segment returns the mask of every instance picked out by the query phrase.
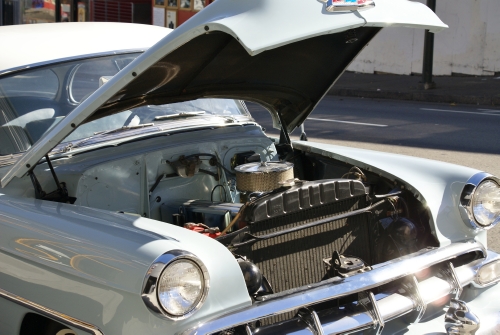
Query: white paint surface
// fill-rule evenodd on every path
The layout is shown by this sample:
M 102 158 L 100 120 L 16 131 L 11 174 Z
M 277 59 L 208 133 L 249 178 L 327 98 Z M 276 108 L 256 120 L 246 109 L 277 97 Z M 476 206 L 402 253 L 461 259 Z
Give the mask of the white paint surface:
M 439 0 L 437 4 L 436 13 L 450 28 L 435 34 L 434 60 L 433 71 L 434 75 L 451 75 L 452 73 L 474 75 L 493 75 L 500 72 L 500 21 L 497 16 L 500 11 L 500 0 L 477 0 L 471 1 Z M 347 70 L 365 73 L 381 72 L 407 75 L 413 73 L 422 73 L 424 31 L 420 29 L 403 29 L 385 28 L 372 41 L 354 61 Z M 417 2 L 426 3 L 426 0 L 420 0 Z

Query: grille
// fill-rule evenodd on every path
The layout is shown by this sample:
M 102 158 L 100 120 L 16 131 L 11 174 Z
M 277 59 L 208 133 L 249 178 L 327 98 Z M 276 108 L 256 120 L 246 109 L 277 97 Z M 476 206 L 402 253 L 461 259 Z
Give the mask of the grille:
M 343 219 L 334 221 L 288 234 L 257 242 L 252 246 L 251 255 L 252 260 L 261 270 L 272 286 L 275 293 L 321 281 L 326 273 L 323 259 L 332 256 L 333 251 L 337 250 L 340 254 L 355 255 L 370 264 L 372 257 L 370 247 L 372 243 L 370 231 L 370 222 L 368 214 L 362 214 Z M 365 196 L 340 201 L 300 212 L 254 223 L 250 226 L 250 232 L 258 236 L 271 233 L 300 225 L 329 216 L 349 212 L 365 206 Z M 284 314 L 263 320 L 262 324 L 274 323 L 294 317 L 295 311 Z

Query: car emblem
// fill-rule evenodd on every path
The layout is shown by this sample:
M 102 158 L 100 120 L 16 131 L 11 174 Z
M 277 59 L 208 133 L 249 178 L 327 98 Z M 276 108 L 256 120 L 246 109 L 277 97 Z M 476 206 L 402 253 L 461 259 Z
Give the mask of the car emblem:
M 370 8 L 375 6 L 374 0 L 319 0 L 326 3 L 326 10 L 330 12 L 345 11 L 350 11 Z

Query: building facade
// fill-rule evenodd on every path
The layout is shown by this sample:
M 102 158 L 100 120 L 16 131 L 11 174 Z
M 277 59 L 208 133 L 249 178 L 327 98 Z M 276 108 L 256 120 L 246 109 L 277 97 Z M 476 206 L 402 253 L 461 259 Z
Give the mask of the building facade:
M 458 74 L 484 76 L 500 76 L 500 21 L 498 17 L 500 10 L 500 0 L 436 0 L 436 13 L 450 28 L 435 34 L 433 71 L 434 75 L 447 75 Z M 398 29 L 384 28 L 358 56 L 347 70 L 365 73 L 373 73 L 380 72 L 406 75 L 422 73 L 423 46 L 424 34 L 422 30 L 408 28 L 404 29 Z M 419 1 L 425 3 L 425 0 Z

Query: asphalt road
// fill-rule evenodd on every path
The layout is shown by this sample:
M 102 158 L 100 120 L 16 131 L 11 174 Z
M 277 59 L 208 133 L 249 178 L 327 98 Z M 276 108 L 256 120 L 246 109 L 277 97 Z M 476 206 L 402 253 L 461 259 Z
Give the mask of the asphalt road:
M 305 130 L 310 140 L 426 158 L 467 166 L 500 176 L 500 107 L 440 104 L 409 101 L 375 100 L 369 99 L 326 96 L 320 103 L 305 123 Z M 273 129 L 269 113 L 258 105 L 249 103 L 248 107 L 252 115 L 266 130 L 269 135 L 279 135 L 278 130 Z M 488 232 L 488 247 L 500 253 L 500 225 Z M 300 132 L 296 131 L 291 136 L 297 138 Z

